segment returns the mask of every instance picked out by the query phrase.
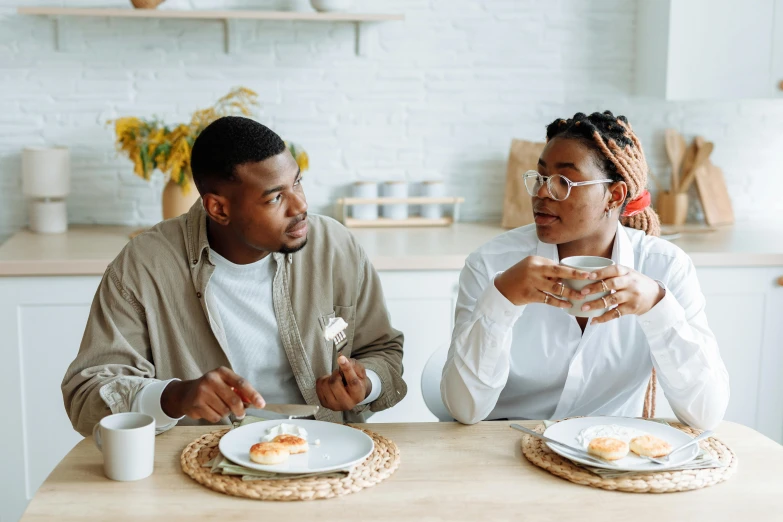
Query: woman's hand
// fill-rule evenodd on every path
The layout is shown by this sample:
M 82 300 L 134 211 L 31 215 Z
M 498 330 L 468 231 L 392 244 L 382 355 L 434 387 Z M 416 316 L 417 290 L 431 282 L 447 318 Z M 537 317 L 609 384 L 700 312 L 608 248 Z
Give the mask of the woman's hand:
M 582 312 L 607 307 L 615 307 L 590 322 L 594 324 L 604 323 L 621 317 L 625 315 L 642 315 L 651 310 L 665 296 L 665 290 L 655 281 L 647 276 L 621 265 L 612 265 L 590 274 L 590 279 L 599 280 L 587 286 L 581 291 L 582 299 L 587 295 L 608 291 L 612 292 L 603 298 L 586 303 L 582 308 Z
M 559 265 L 550 259 L 536 256 L 529 256 L 507 270 L 497 277 L 494 282 L 497 289 L 512 303 L 517 306 L 535 303 L 541 303 L 560 308 L 566 309 L 572 306 L 568 299 L 584 299 L 580 293 L 571 289 L 563 284 L 562 279 L 589 279 L 589 273 Z

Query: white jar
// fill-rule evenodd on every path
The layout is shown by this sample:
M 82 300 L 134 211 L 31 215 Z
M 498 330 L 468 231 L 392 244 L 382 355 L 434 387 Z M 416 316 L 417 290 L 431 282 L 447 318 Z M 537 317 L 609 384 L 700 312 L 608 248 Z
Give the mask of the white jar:
M 435 180 L 431 181 L 426 181 L 421 183 L 421 195 L 424 197 L 444 197 L 445 193 L 445 187 L 443 182 L 439 180 Z M 440 219 L 443 215 L 443 209 L 442 204 L 436 203 L 434 204 L 423 204 L 421 208 L 421 217 L 429 219 Z
M 408 218 L 408 203 L 395 203 L 393 204 L 384 204 L 382 207 L 383 216 L 388 219 L 403 220 Z M 408 198 L 408 184 L 403 181 L 393 181 L 384 183 L 384 197 L 395 198 Z
M 374 199 L 378 197 L 378 183 L 362 181 L 364 182 L 358 182 L 353 185 L 353 197 L 365 199 Z M 358 204 L 352 206 L 352 218 L 362 220 L 374 220 L 378 218 L 378 203 L 373 204 Z

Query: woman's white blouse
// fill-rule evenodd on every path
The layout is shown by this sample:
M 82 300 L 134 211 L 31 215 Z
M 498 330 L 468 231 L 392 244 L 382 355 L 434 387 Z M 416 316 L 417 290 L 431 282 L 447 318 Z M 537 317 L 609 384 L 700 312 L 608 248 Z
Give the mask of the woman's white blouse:
M 558 419 L 581 415 L 610 415 L 635 417 L 641 415 L 645 391 L 653 366 L 657 369 L 658 383 L 679 420 L 701 429 L 713 429 L 723 418 L 729 399 L 729 378 L 705 314 L 705 303 L 691 259 L 674 244 L 619 225 L 611 259 L 650 277 L 665 287 L 665 296 L 652 310 L 641 316 L 628 315 L 601 325 L 587 325 L 583 334 L 575 319 L 563 310 L 543 304 L 515 306 L 494 287 L 495 277 L 529 255 L 537 255 L 559 262 L 557 246 L 538 241 L 534 224 L 499 235 L 469 256 L 461 273 L 454 331 L 441 385 L 443 401 L 455 419 L 468 424 L 491 418 Z

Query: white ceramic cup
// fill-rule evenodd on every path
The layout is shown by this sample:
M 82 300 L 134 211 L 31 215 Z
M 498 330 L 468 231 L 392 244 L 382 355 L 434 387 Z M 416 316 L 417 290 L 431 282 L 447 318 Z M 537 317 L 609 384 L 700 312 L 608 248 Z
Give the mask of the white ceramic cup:
M 612 260 L 607 258 L 594 256 L 573 256 L 561 260 L 561 265 L 587 272 L 592 272 L 616 264 Z M 574 317 L 587 318 L 592 318 L 601 316 L 606 312 L 606 308 L 595 309 L 587 312 L 581 311 L 581 307 L 588 302 L 600 299 L 608 294 L 608 292 L 598 292 L 598 293 L 587 295 L 584 299 L 578 300 L 568 300 L 573 306 L 565 311 Z M 588 279 L 584 280 L 564 279 L 565 285 L 573 290 L 580 291 L 585 287 L 598 281 Z
M 130 412 L 110 415 L 104 418 L 95 426 L 93 433 L 95 444 L 103 454 L 105 475 L 110 479 L 118 481 L 133 481 L 143 479 L 152 474 L 154 465 L 155 421 L 152 416 L 140 413 Z

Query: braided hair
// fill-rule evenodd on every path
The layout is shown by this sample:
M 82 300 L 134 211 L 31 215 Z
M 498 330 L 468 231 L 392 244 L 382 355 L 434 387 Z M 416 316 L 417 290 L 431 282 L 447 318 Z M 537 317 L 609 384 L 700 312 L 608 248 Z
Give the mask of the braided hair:
M 649 168 L 640 141 L 633 131 L 625 116 L 615 116 L 610 110 L 602 113 L 595 112 L 589 116 L 579 112 L 569 119 L 558 119 L 547 126 L 547 142 L 556 137 L 577 139 L 597 152 L 603 161 L 603 169 L 612 181 L 624 181 L 628 188 L 627 198 L 621 207 L 621 215 L 629 202 L 640 196 L 646 189 Z M 660 222 L 658 216 L 650 206 L 643 211 L 630 217 L 621 217 L 622 225 L 644 231 L 647 235 L 660 236 Z

